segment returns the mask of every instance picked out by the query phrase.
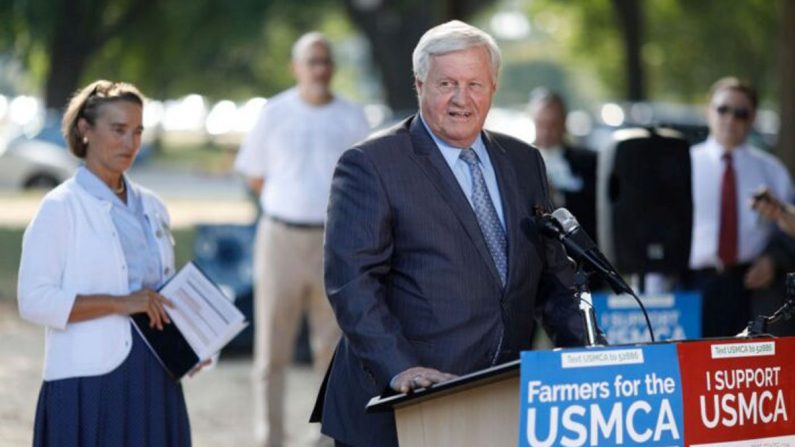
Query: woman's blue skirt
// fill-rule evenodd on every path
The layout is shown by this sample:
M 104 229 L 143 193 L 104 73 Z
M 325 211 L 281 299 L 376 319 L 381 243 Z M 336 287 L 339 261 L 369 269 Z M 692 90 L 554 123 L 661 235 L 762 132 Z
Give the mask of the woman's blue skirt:
M 36 412 L 33 446 L 191 446 L 189 420 L 181 385 L 169 377 L 164 369 L 148 348 L 135 328 L 131 327 L 133 343 L 130 355 L 119 367 L 107 374 L 99 376 L 71 378 L 53 381 L 46 381 L 42 384 Z

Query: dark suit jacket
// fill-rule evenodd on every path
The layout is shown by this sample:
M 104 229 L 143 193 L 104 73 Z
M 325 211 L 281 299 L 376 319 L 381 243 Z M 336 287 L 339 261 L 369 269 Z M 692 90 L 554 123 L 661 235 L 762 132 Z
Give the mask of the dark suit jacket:
M 509 270 L 506 289 L 502 290 L 497 273 L 473 211 L 443 156 L 418 118 L 412 117 L 394 128 L 345 152 L 339 161 L 332 182 L 325 241 L 325 278 L 327 293 L 343 333 L 316 408 L 322 409 L 322 432 L 353 446 L 397 446 L 393 414 L 365 414 L 365 406 L 370 398 L 383 392 L 395 375 L 413 366 L 424 366 L 459 375 L 490 367 L 497 357 L 499 363 L 517 358 L 520 351 L 531 349 L 535 316 L 542 315 L 545 326 L 558 346 L 582 345 L 583 329 L 573 296 L 573 267 L 559 243 L 544 238 L 535 227 L 534 211 L 550 209 L 544 166 L 538 151 L 512 137 L 484 131 L 483 135 L 498 181 L 507 228 Z
M 562 154 L 568 163 L 572 173 L 583 180 L 583 188 L 579 191 L 564 191 L 565 206 L 577 219 L 582 228 L 595 240 L 597 236 L 596 195 L 596 182 L 597 154 L 591 150 L 565 146 Z

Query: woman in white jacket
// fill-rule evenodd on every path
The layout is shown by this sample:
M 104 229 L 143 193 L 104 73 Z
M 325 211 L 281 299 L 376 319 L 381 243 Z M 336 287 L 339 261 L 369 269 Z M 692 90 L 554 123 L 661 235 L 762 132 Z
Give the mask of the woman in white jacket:
M 167 375 L 131 324 L 130 314 L 147 313 L 152 326 L 158 328 L 170 323 L 164 307 L 172 304 L 155 291 L 174 271 L 173 241 L 169 228 L 169 216 L 162 202 L 151 192 L 133 183 L 126 175 L 140 149 L 144 98 L 133 85 L 99 80 L 87 86 L 73 97 L 63 117 L 63 132 L 71 151 L 85 162 L 74 176 L 47 194 L 24 235 L 19 275 L 18 298 L 21 317 L 46 327 L 44 370 L 34 429 L 34 446 L 185 446 L 191 443 L 188 417 L 181 386 Z

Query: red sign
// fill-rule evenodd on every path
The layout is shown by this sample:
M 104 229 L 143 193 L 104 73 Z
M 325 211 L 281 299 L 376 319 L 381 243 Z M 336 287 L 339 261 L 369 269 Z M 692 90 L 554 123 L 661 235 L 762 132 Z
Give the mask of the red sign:
M 795 338 L 776 339 L 732 340 L 684 342 L 677 345 L 681 375 L 685 433 L 685 445 L 716 445 L 720 443 L 732 443 L 727 445 L 739 446 L 738 441 L 749 440 L 766 441 L 761 444 L 755 443 L 746 445 L 768 445 L 795 446 Z

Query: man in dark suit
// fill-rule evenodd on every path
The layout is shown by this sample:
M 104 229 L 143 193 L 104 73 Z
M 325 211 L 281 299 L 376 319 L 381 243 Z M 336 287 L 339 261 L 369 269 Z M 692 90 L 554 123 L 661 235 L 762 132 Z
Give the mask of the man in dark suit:
M 430 29 L 421 39 L 412 56 L 421 113 L 347 151 L 339 160 L 332 184 L 325 239 L 325 274 L 327 293 L 344 336 L 339 344 L 316 408 L 322 413 L 322 431 L 336 440 L 337 446 L 397 446 L 393 414 L 365 414 L 367 400 L 389 389 L 406 392 L 518 358 L 520 351 L 531 349 L 535 317 L 539 317 L 558 346 L 582 345 L 584 331 L 574 298 L 574 269 L 559 243 L 541 235 L 534 220 L 550 208 L 544 165 L 538 151 L 514 138 L 481 130 L 495 93 L 501 54 L 490 35 L 456 20 Z
M 565 143 L 567 108 L 560 94 L 544 89 L 536 89 L 531 93 L 529 106 L 530 114 L 535 126 L 535 135 L 534 146 L 540 150 L 545 162 L 549 179 L 553 204 L 557 207 L 566 207 L 578 220 L 583 229 L 591 236 L 596 238 L 596 182 L 597 154 L 592 150 L 573 147 Z

